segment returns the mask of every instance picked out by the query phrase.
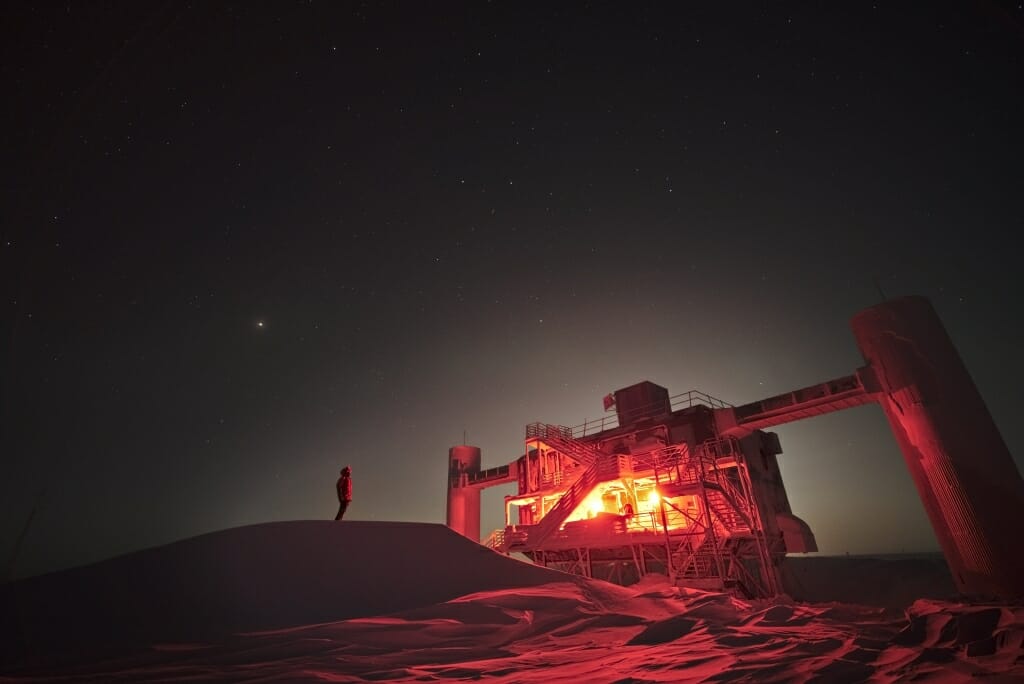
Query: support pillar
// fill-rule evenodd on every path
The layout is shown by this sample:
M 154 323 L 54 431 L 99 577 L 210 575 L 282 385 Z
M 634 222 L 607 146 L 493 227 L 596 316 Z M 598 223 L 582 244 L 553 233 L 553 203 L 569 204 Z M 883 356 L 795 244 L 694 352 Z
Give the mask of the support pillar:
M 475 542 L 480 542 L 480 489 L 468 486 L 468 475 L 480 472 L 481 460 L 481 448 L 473 446 L 460 445 L 451 447 L 449 451 L 449 476 L 447 500 L 447 515 L 446 524 L 453 530 Z
M 873 370 L 879 384 L 878 400 L 885 412 L 948 563 L 958 590 L 968 596 L 1009 600 L 1024 598 L 1024 544 L 1020 540 L 1020 525 L 1024 515 L 1024 482 L 989 412 L 953 344 L 929 301 L 922 297 L 906 297 L 885 302 L 854 315 L 851 326 L 863 356 Z

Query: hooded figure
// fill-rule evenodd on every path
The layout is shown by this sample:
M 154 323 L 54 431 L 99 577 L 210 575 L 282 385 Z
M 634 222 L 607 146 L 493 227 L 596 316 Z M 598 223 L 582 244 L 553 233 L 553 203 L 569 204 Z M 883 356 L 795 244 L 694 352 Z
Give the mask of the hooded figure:
M 352 499 L 351 468 L 347 466 L 341 469 L 339 478 L 336 484 L 337 493 L 339 502 L 339 509 L 337 514 L 335 520 L 342 520 L 345 513 Z

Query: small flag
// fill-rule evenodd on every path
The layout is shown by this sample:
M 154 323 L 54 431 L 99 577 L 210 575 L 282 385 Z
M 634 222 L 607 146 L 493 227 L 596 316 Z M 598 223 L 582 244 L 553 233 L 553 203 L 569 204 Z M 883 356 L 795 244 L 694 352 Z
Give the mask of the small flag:
M 615 406 L 615 397 L 614 392 L 608 394 L 603 397 L 603 402 L 604 410 L 607 411 Z

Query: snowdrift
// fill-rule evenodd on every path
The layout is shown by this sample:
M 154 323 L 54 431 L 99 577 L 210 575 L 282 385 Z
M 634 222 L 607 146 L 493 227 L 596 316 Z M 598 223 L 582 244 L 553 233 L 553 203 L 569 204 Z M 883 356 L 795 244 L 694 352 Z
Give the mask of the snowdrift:
M 386 613 L 443 602 L 472 592 L 540 584 L 565 579 L 564 575 L 496 554 L 437 524 L 347 521 L 299 521 L 262 524 L 220 531 L 77 568 L 0 585 L 0 664 L 35 655 L 63 658 L 161 642 L 211 640 L 233 633 L 311 624 Z
M 786 598 L 752 602 L 717 593 L 678 589 L 654 574 L 627 588 L 534 567 L 489 551 L 440 526 L 430 524 L 314 521 L 266 524 L 224 531 L 70 570 L 0 586 L 2 618 L 0 682 L 244 682 L 491 681 L 513 683 L 594 682 L 910 682 L 1024 681 L 1024 607 L 922 599 L 896 610 L 885 608 L 910 590 L 940 596 L 952 588 L 933 559 L 913 559 L 801 558 L 794 564 L 796 580 L 806 594 L 859 596 L 863 603 L 802 603 Z

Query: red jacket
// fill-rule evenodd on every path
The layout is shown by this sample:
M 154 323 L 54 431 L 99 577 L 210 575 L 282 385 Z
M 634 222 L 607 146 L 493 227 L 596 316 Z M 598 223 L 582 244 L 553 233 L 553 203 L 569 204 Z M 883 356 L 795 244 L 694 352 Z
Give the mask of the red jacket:
M 352 501 L 352 486 L 351 477 L 342 475 L 338 480 L 336 485 L 339 502 L 344 501 Z

